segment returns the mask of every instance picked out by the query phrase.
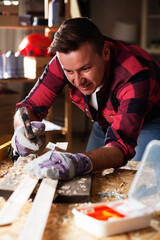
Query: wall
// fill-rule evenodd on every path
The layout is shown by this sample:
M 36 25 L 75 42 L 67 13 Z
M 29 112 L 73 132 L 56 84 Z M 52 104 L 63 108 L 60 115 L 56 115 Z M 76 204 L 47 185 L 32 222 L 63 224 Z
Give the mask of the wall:
M 90 8 L 91 6 L 90 12 L 91 18 L 98 26 L 102 32 L 110 37 L 112 37 L 112 32 L 114 27 L 117 20 L 124 20 L 128 21 L 128 20 L 132 21 L 136 23 L 138 28 L 138 39 L 139 37 L 140 26 L 141 8 L 141 0 L 92 0 L 91 1 Z
M 112 36 L 112 31 L 114 27 L 116 20 L 122 19 L 129 20 L 136 22 L 137 26 L 140 31 L 140 27 L 141 5 L 141 0 L 90 0 L 90 13 L 92 20 L 96 23 L 103 33 L 109 36 Z M 29 32 L 22 30 L 4 30 L 0 29 L 0 36 L 1 34 L 0 43 L 0 49 L 5 52 L 9 50 L 13 50 L 16 51 L 19 44 L 25 35 L 29 34 Z M 19 6 L 19 11 L 21 15 L 25 14 L 29 7 L 29 0 L 21 0 Z

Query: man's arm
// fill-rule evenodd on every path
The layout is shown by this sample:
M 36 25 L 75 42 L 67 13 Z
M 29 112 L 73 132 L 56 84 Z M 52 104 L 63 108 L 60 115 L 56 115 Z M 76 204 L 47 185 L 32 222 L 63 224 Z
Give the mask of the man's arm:
M 112 146 L 105 146 L 93 150 L 86 153 L 83 153 L 91 159 L 93 166 L 93 170 L 101 170 L 109 168 L 119 167 L 123 165 L 124 159 L 124 155 L 122 151 L 116 147 Z
M 97 170 L 109 168 L 114 167 L 120 167 L 123 163 L 123 153 L 118 148 L 111 146 L 106 146 L 108 147 L 103 147 L 89 152 L 85 154 L 78 153 L 74 154 L 66 152 L 66 153 L 55 151 L 50 151 L 42 155 L 38 158 L 29 163 L 25 168 L 25 172 L 26 171 L 32 176 L 37 176 L 38 178 L 42 178 L 47 177 L 55 179 L 68 180 L 73 178 L 73 177 L 90 173 L 93 170 Z

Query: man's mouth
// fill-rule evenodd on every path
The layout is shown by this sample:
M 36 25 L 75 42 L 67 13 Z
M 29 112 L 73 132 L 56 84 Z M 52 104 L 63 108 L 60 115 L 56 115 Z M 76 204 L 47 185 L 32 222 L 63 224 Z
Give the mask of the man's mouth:
M 84 84 L 81 84 L 79 87 L 80 90 L 85 91 L 89 89 L 91 87 L 92 83 L 90 82 L 88 82 Z

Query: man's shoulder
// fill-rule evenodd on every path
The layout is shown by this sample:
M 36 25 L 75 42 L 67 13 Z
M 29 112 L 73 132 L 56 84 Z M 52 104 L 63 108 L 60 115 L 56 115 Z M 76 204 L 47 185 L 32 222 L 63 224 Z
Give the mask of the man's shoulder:
M 63 75 L 64 77 L 64 72 L 62 68 L 58 58 L 56 54 L 49 63 L 49 68 L 50 72 L 54 74 L 55 75 L 59 76 L 61 78 Z

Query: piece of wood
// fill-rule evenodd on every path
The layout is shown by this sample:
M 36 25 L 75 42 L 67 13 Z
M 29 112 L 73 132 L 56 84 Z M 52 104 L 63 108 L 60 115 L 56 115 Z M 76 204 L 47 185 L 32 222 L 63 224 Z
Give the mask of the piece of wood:
M 130 185 L 135 175 L 139 163 L 131 161 L 127 165 L 127 166 L 120 169 L 112 170 L 114 169 L 108 169 L 104 171 L 93 173 L 92 178 L 92 187 L 91 202 L 96 203 L 112 201 L 116 200 L 116 195 L 110 197 L 106 197 L 104 193 L 113 192 L 117 192 L 127 195 Z M 93 240 L 97 240 L 97 237 L 79 228 L 75 225 L 74 218 L 71 210 L 75 207 L 82 206 L 82 204 L 52 204 L 52 206 L 47 223 L 42 240 L 53 240 L 51 239 L 60 240 L 81 239 Z M 100 239 L 103 240 L 152 240 L 160 240 L 160 232 L 158 228 L 160 221 L 160 210 L 152 217 L 157 220 L 152 226 L 145 229 L 142 229 L 114 236 L 106 237 Z M 0 239 L 3 240 L 9 239 L 13 240 L 17 240 L 19 236 L 21 230 L 27 218 L 27 214 L 31 208 L 32 202 L 28 201 L 26 204 L 17 220 L 14 224 L 8 226 L 0 227 Z M 105 196 L 100 195 L 99 192 L 103 193 Z M 1 204 L 0 207 L 2 207 L 3 201 L 0 201 Z
M 0 135 L 0 146 L 6 143 L 11 140 L 11 139 L 13 135 L 14 134 L 9 134 L 5 135 Z M 1 78 L 0 80 L 1 82 Z
M 74 203 L 89 202 L 90 200 L 91 182 L 92 176 L 90 175 L 85 175 L 83 176 L 74 178 L 74 179 L 67 181 L 59 181 L 57 188 L 55 199 L 54 201 L 57 203 Z M 24 176 L 21 172 L 22 167 L 34 158 L 34 155 L 30 155 L 29 157 L 20 157 L 14 165 L 10 170 L 9 172 L 0 183 L 0 196 L 7 198 L 11 197 L 10 196 L 16 188 L 18 186 L 19 182 L 23 180 Z M 57 143 L 56 142 L 56 147 L 57 147 L 61 146 L 59 144 L 62 146 L 62 143 Z M 64 146 L 67 143 L 63 143 Z
M 1 145 L 0 146 L 0 160 L 4 159 L 7 155 L 9 146 L 11 145 L 11 141 L 9 141 Z
M 57 185 L 58 181 L 59 180 L 54 180 L 45 178 L 47 179 L 43 179 L 43 180 L 39 188 L 35 198 L 34 202 L 30 211 L 24 228 L 18 240 L 39 240 L 42 238 L 43 234 L 47 221 L 50 210 L 53 200 Z
M 34 240 L 40 240 L 42 237 L 46 224 L 50 210 L 53 200 L 56 189 L 57 188 L 58 180 L 48 179 L 50 178 L 44 178 L 41 183 L 37 193 L 33 204 L 28 216 L 27 221 L 23 230 L 19 238 L 19 240 L 29 240 L 27 239 Z M 57 147 L 61 149 L 66 150 L 68 145 L 67 143 L 62 143 L 58 142 L 60 143 L 56 143 L 56 147 Z M 50 144 L 49 146 L 47 145 L 51 149 L 55 147 Z
M 11 167 L 9 172 L 8 172 L 0 183 L 0 196 L 4 197 L 5 198 L 9 198 L 14 191 L 22 180 L 25 178 L 26 174 L 22 173 L 22 168 L 29 162 L 36 157 L 34 156 L 36 155 L 31 155 L 26 158 L 27 157 L 19 157 L 18 159 L 12 167 Z
M 92 178 L 92 174 L 88 174 L 88 175 L 81 176 L 79 177 L 75 177 L 74 179 L 67 181 L 59 181 L 57 188 L 56 197 L 54 201 L 56 203 L 80 203 L 89 202 L 91 197 L 91 188 Z
M 33 178 L 27 175 L 26 176 L 18 186 L 11 196 L 10 197 L 0 212 L 0 226 L 10 224 L 14 222 L 25 203 L 28 199 L 36 185 L 38 181 L 38 179 L 37 178 Z
M 33 160 L 35 158 L 35 154 L 30 154 L 29 156 L 25 157 L 19 157 L 12 167 L 11 167 L 9 172 L 8 173 L 0 183 L 0 196 L 2 196 L 6 198 L 9 198 L 18 185 L 23 179 L 23 178 L 27 175 L 23 173 L 22 170 L 26 164 Z M 58 148 L 63 150 L 64 149 L 67 147 L 68 143 L 64 142 L 58 142 L 55 144 L 50 142 L 46 147 L 46 149 L 53 149 L 54 147 L 58 147 Z
M 38 182 L 39 178 L 33 178 L 21 172 L 19 182 L 18 186 L 16 186 L 16 188 L 4 206 L 0 212 L 0 225 L 7 225 L 12 223 L 17 217 L 20 211 L 30 196 Z M 56 146 L 63 149 L 67 147 L 67 143 L 59 143 L 55 144 L 49 143 L 46 148 L 49 149 L 54 149 L 55 147 Z M 19 171 L 20 169 L 21 171 L 21 167 L 25 167 L 23 166 L 28 163 L 26 162 L 22 163 L 19 158 L 18 163 L 17 161 L 15 165 L 20 167 Z M 10 173 L 6 178 L 9 182 L 10 180 L 14 182 L 16 178 L 12 178 L 12 173 Z M 52 180 L 54 184 L 53 183 L 54 187 L 56 185 L 57 186 L 58 181 L 56 180 Z M 48 180 L 50 184 L 50 179 L 45 179 L 46 183 Z M 51 201 L 53 200 L 53 196 L 51 194 Z M 53 192 L 55 193 L 55 188 L 53 188 Z M 43 181 L 45 180 L 42 180 L 42 187 L 43 185 Z M 14 167 L 12 170 L 15 171 Z M 15 172 L 13 175 L 16 176 Z

